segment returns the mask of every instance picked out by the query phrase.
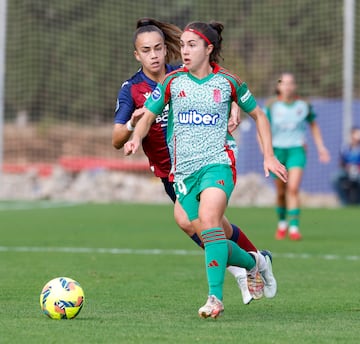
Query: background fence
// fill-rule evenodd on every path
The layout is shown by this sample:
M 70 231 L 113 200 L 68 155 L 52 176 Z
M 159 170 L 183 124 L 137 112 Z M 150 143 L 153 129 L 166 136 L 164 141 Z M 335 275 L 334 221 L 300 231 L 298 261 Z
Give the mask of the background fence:
M 229 0 L 225 1 L 161 0 L 126 1 L 122 0 L 7 0 L 6 61 L 3 139 L 3 169 L 5 174 L 26 171 L 30 165 L 44 175 L 52 174 L 53 166 L 59 165 L 82 169 L 81 166 L 116 168 L 124 168 L 122 152 L 115 151 L 111 145 L 112 122 L 117 93 L 122 82 L 133 74 L 139 66 L 133 56 L 132 36 L 137 19 L 144 16 L 174 23 L 181 27 L 193 20 L 209 21 L 213 19 L 224 23 L 223 66 L 236 73 L 247 82 L 261 105 L 265 98 L 272 95 L 279 73 L 290 70 L 297 78 L 300 94 L 312 100 L 327 145 L 332 153 L 332 162 L 326 166 L 318 163 L 312 140 L 309 136 L 309 162 L 302 187 L 309 192 L 331 192 L 330 177 L 337 167 L 337 158 L 342 139 L 342 121 L 344 13 L 343 1 L 335 0 Z M 241 146 L 238 161 L 239 173 L 262 172 L 261 157 L 256 143 L 253 123 L 245 119 L 237 134 Z M 359 68 L 360 8 L 355 5 L 355 39 L 353 123 L 360 125 L 359 112 L 360 85 Z M 144 157 L 130 158 L 144 161 Z M 141 165 L 126 166 L 131 169 Z

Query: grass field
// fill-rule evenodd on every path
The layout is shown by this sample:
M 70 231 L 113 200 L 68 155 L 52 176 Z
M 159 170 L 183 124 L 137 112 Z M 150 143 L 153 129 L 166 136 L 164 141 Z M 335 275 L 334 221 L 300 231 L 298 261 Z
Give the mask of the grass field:
M 231 275 L 227 273 L 224 290 L 225 313 L 217 320 L 197 318 L 197 309 L 206 301 L 207 289 L 202 252 L 177 228 L 173 220 L 171 205 L 138 205 L 116 204 L 66 205 L 46 203 L 18 203 L 0 202 L 0 343 L 266 343 L 359 343 L 360 339 L 360 208 L 332 209 L 304 209 L 302 213 L 302 229 L 304 240 L 300 242 L 278 241 L 273 240 L 275 220 L 273 208 L 229 208 L 227 214 L 233 222 L 239 224 L 258 247 L 271 249 L 274 254 L 274 272 L 278 280 L 277 298 L 257 300 L 246 306 L 242 304 L 240 294 Z M 39 293 L 47 281 L 58 276 L 67 276 L 78 280 L 84 288 L 86 299 L 84 307 L 76 320 L 53 321 L 40 312 Z

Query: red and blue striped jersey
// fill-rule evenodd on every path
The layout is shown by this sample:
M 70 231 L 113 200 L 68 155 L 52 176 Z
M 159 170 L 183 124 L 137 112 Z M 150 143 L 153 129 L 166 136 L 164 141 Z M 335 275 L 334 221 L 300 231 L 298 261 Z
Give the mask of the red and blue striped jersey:
M 143 107 L 146 100 L 151 94 L 151 93 L 156 87 L 157 83 L 146 76 L 141 68 L 132 77 L 124 82 L 119 90 L 115 112 L 114 123 L 124 124 L 130 119 L 133 112 L 137 109 Z M 161 115 L 157 117 L 155 121 L 152 125 L 148 134 L 144 139 L 142 143 L 143 149 L 149 161 L 150 167 L 151 169 L 157 177 L 164 178 L 168 176 L 171 168 L 171 164 L 168 147 L 166 141 L 166 134 L 168 122 L 168 107 L 165 107 Z M 176 66 L 166 65 L 166 72 L 168 73 L 179 68 Z

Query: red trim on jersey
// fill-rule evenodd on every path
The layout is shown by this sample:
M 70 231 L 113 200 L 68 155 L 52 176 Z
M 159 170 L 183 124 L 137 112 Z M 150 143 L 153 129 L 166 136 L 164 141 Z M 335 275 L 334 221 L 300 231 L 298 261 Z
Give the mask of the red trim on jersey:
M 228 156 L 230 159 L 231 163 L 230 167 L 231 167 L 233 180 L 234 186 L 236 183 L 236 178 L 237 174 L 236 169 L 236 161 L 234 153 L 234 151 L 230 149 L 230 148 L 228 144 L 226 144 L 225 147 L 225 151 L 227 152 Z
M 170 182 L 174 182 L 175 178 L 175 174 L 174 176 L 176 169 L 176 136 L 174 136 L 173 140 L 174 148 L 174 152 L 173 165 L 171 170 L 169 174 L 169 180 Z
M 235 80 L 239 85 L 240 87 L 243 82 L 239 77 L 239 76 L 236 75 L 231 73 L 227 70 L 219 66 L 219 68 L 220 68 L 218 72 L 221 74 L 227 75 L 228 76 L 234 79 L 235 79 Z
M 235 80 L 238 84 L 240 87 L 243 82 L 238 76 L 231 73 L 229 71 L 214 63 L 210 64 L 213 66 L 213 72 L 215 73 L 222 74 L 226 76 L 230 77 Z M 236 89 L 233 83 L 227 78 L 224 78 L 228 81 L 231 88 L 231 92 L 232 100 L 236 102 L 238 102 L 237 94 Z

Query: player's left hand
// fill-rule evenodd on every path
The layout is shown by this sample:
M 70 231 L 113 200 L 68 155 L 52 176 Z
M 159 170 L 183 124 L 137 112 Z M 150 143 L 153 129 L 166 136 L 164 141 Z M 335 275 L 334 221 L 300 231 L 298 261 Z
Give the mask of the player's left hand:
M 281 164 L 275 156 L 264 157 L 264 166 L 265 176 L 269 178 L 270 172 L 270 171 L 276 175 L 278 177 L 285 183 L 287 182 L 288 177 L 288 173 L 285 166 Z

